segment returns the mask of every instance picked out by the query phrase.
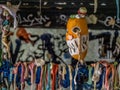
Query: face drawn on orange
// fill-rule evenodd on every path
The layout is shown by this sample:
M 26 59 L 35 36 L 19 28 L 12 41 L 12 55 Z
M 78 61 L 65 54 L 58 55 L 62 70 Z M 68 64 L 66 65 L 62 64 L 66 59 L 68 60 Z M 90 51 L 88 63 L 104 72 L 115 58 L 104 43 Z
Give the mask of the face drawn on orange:
M 78 59 L 79 55 L 79 52 L 82 52 L 80 54 L 81 59 L 84 60 L 85 57 L 87 53 L 88 45 L 88 30 L 87 23 L 85 18 L 78 18 L 80 19 L 76 18 L 70 18 L 67 23 L 67 29 L 66 38 L 67 44 L 69 48 L 69 51 L 71 55 L 74 59 Z M 78 39 L 80 35 L 80 38 L 81 42 L 80 43 L 81 51 L 80 51 L 79 51 L 78 46 L 78 42 L 79 40 Z

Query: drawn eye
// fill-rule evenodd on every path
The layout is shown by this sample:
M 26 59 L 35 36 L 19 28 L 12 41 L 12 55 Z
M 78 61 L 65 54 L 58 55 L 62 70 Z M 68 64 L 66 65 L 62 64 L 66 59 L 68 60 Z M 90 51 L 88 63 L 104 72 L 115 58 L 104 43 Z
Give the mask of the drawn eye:
M 75 28 L 74 27 L 72 31 L 75 33 L 77 33 L 79 31 L 80 32 L 81 31 L 80 28 L 76 27 Z

